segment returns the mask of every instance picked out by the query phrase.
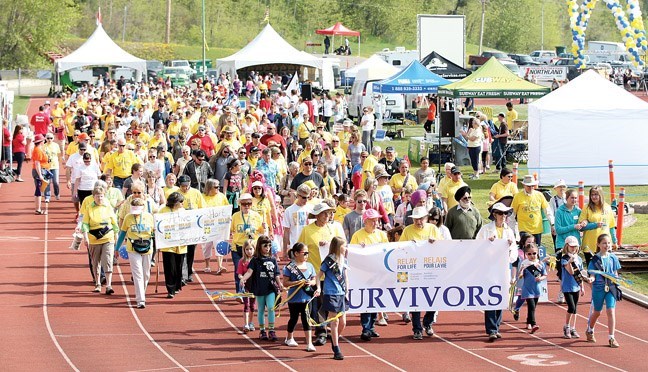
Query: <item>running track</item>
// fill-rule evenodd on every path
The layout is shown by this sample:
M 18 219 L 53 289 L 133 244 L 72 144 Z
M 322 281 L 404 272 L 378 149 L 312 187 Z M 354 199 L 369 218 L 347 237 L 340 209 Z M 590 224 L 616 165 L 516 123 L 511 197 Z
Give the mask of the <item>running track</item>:
M 328 343 L 313 354 L 303 351 L 303 336 L 298 327 L 295 334 L 299 348 L 257 341 L 256 332 L 249 338 L 238 331 L 242 323 L 241 305 L 231 301 L 212 303 L 205 294 L 204 289 L 228 289 L 232 287 L 232 275 L 220 276 L 200 272 L 202 265 L 197 261 L 197 281 L 189 285 L 174 300 L 167 300 L 162 292 L 155 296 L 153 283 L 149 286 L 146 310 L 132 308 L 133 294 L 128 263 L 123 260 L 115 270 L 113 297 L 93 293 L 84 252 L 73 252 L 68 249 L 73 225 L 73 209 L 66 191 L 62 200 L 50 203 L 48 216 L 33 216 L 33 184 L 26 182 L 4 185 L 0 190 L 0 223 L 3 227 L 0 237 L 0 282 L 2 286 L 0 293 L 0 325 L 3 334 L 0 352 L 3 370 L 96 371 L 215 370 L 235 371 L 244 368 L 270 368 L 283 370 L 336 369 L 385 371 L 390 370 L 420 370 L 462 368 L 466 370 L 528 370 L 542 365 L 565 369 L 640 370 L 645 363 L 642 351 L 648 350 L 648 311 L 625 301 L 618 306 L 617 338 L 622 348 L 612 350 L 606 346 L 605 314 L 596 329 L 599 343 L 592 345 L 582 340 L 564 340 L 562 336 L 565 308 L 553 303 L 539 305 L 537 317 L 541 330 L 532 336 L 523 330 L 524 322 L 514 322 L 509 312 L 505 313 L 502 327 L 503 339 L 493 344 L 485 342 L 482 314 L 477 312 L 454 313 L 442 312 L 435 327 L 436 337 L 412 341 L 410 327 L 391 314 L 390 325 L 376 329 L 382 336 L 367 343 L 359 340 L 359 317 L 351 314 L 342 347 L 346 360 L 334 362 Z M 582 335 L 589 306 L 587 294 L 579 306 L 579 329 Z M 280 340 L 285 334 L 287 311 L 283 311 L 278 321 Z M 550 283 L 551 299 L 555 298 L 557 283 Z

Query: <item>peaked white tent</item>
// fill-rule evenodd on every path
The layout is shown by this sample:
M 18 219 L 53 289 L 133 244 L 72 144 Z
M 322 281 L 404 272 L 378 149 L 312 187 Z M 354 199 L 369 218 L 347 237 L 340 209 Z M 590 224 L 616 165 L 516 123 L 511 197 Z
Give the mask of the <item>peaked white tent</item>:
M 613 159 L 615 167 L 615 183 L 619 185 L 648 185 L 648 159 L 645 136 L 648 131 L 648 104 L 595 72 L 590 70 L 560 88 L 529 105 L 529 171 L 538 173 L 540 184 L 552 184 L 559 179 L 564 179 L 568 185 L 577 185 L 579 181 L 584 181 L 586 185 L 609 185 L 608 161 Z
M 318 69 L 322 69 L 322 59 L 311 55 L 303 51 L 299 51 L 282 38 L 268 23 L 261 32 L 249 43 L 243 48 L 232 55 L 217 60 L 217 69 L 221 72 L 229 72 L 232 76 L 239 69 L 251 66 L 277 64 L 287 64 L 314 67 Z
M 374 54 L 374 55 L 353 67 L 346 70 L 345 75 L 347 77 L 356 77 L 357 73 L 362 69 L 375 69 L 373 68 L 386 69 L 388 65 L 393 68 L 389 71 L 395 71 L 392 65 L 388 63 L 378 55 Z M 396 71 L 398 70 L 396 67 Z
M 55 69 L 59 74 L 65 71 L 86 66 L 117 66 L 128 67 L 134 69 L 138 72 L 137 76 L 139 77 L 146 74 L 146 61 L 129 54 L 116 44 L 105 31 L 100 23 L 90 37 L 80 47 L 70 54 L 57 60 L 55 64 Z

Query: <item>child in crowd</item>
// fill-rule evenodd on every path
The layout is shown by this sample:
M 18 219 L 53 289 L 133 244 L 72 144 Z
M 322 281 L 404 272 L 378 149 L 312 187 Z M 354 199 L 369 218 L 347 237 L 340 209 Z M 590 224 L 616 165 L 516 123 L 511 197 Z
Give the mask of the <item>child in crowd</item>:
M 394 220 L 395 226 L 403 226 L 405 218 L 406 212 L 410 209 L 409 202 L 413 191 L 410 186 L 406 186 L 403 190 L 401 194 L 401 202 L 396 209 Z
M 610 280 L 599 274 L 589 273 L 590 280 L 592 283 L 592 304 L 593 310 L 590 316 L 586 333 L 587 341 L 592 343 L 596 342 L 594 334 L 594 327 L 600 315 L 605 301 L 607 313 L 608 332 L 609 336 L 608 343 L 611 348 L 618 348 L 619 345 L 614 336 L 616 322 L 615 311 L 618 289 L 618 285 L 614 283 Z M 614 277 L 617 277 L 621 266 L 617 256 L 610 252 L 613 244 L 609 234 L 600 234 L 597 239 L 597 246 L 596 253 L 591 260 L 588 266 L 588 272 L 592 270 L 597 270 Z
M 538 247 L 532 243 L 526 245 L 524 250 L 526 258 L 522 263 L 522 268 L 519 276 L 522 280 L 522 289 L 521 298 L 526 300 L 528 308 L 526 324 L 532 335 L 540 329 L 535 320 L 535 311 L 541 292 L 540 283 L 547 278 L 546 267 L 544 263 L 538 259 Z
M 334 220 L 342 224 L 345 216 L 353 210 L 348 207 L 349 203 L 349 196 L 346 194 L 340 194 L 337 198 L 337 204 L 336 209 L 334 215 Z
M 324 278 L 318 276 L 318 288 L 315 295 L 318 296 L 324 283 L 324 289 L 322 293 L 322 309 L 327 318 L 329 313 L 334 313 L 341 316 L 337 316 L 330 323 L 332 335 L 332 348 L 335 360 L 343 360 L 344 358 L 339 346 L 339 337 L 346 325 L 346 312 L 349 306 L 347 298 L 348 284 L 348 278 L 347 274 L 348 264 L 345 258 L 347 248 L 345 238 L 334 237 L 331 242 L 329 249 L 329 253 L 322 263 L 320 270 Z
M 313 298 L 316 281 L 316 271 L 312 264 L 307 261 L 309 253 L 307 246 L 301 242 L 297 242 L 288 253 L 289 257 L 292 261 L 283 269 L 283 283 L 284 287 L 290 287 L 288 291 L 288 306 L 290 314 L 287 329 L 287 334 L 285 342 L 287 346 L 295 347 L 299 344 L 294 340 L 293 333 L 298 320 L 301 316 L 302 325 L 305 333 L 307 346 L 306 351 L 311 352 L 316 350 L 312 342 L 312 332 L 308 320 L 308 316 L 306 312 L 307 303 Z M 302 285 L 301 289 L 298 285 Z
M 583 276 L 583 263 L 578 254 L 579 250 L 578 240 L 574 236 L 570 236 L 565 239 L 565 244 L 562 250 L 563 254 L 560 264 L 563 268 L 562 271 L 561 290 L 568 308 L 565 323 L 563 330 L 564 338 L 568 339 L 581 337 L 576 330 L 576 318 L 579 295 L 584 295 L 584 287 L 582 286 Z M 589 283 L 589 279 L 584 279 Z
M 277 341 L 275 329 L 275 312 L 274 307 L 276 296 L 282 291 L 282 285 L 280 281 L 278 265 L 276 259 L 271 256 L 271 249 L 272 241 L 267 235 L 262 235 L 258 238 L 254 256 L 250 262 L 246 273 L 240 279 L 242 285 L 253 276 L 252 292 L 255 296 L 258 306 L 258 320 L 260 331 L 259 340 L 264 340 Z M 266 332 L 265 319 L 265 314 L 266 308 L 268 313 L 268 332 Z
M 523 276 L 517 274 L 522 272 L 522 263 L 525 258 L 525 247 L 530 244 L 535 244 L 535 238 L 531 235 L 523 231 L 520 233 L 520 237 L 518 253 L 518 260 L 512 264 L 513 273 L 513 277 L 521 278 Z M 515 321 L 519 320 L 519 312 L 525 301 L 524 300 L 521 295 L 521 293 L 523 282 L 522 280 L 517 280 L 515 284 L 516 285 L 516 289 L 515 293 L 518 297 L 515 303 L 514 308 L 512 312 Z
M 246 272 L 251 261 L 254 256 L 255 249 L 253 240 L 249 239 L 243 244 L 243 256 L 238 265 L 236 272 L 240 280 Z M 243 297 L 243 309 L 245 321 L 245 324 L 243 328 L 245 333 L 255 330 L 254 322 L 251 321 L 251 316 L 255 309 L 256 300 L 252 297 Z M 250 283 L 247 284 L 249 285 L 244 288 L 237 288 L 237 293 L 247 292 L 251 292 Z

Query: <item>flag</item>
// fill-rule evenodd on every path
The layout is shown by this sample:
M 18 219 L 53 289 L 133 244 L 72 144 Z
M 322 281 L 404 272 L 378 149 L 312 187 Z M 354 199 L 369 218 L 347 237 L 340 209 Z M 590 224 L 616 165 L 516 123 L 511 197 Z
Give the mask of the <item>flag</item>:
M 290 92 L 294 89 L 299 91 L 299 81 L 298 72 L 296 71 L 286 88 L 287 93 L 288 92 Z
M 102 19 L 100 7 L 99 6 L 98 11 L 96 14 L 96 25 L 98 26 L 102 24 Z

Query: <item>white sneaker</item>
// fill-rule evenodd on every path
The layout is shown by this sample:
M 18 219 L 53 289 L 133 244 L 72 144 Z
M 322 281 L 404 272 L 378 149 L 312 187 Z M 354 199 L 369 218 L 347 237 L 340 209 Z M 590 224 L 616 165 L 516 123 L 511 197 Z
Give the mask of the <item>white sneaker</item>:
M 383 318 L 379 319 L 376 323 L 377 325 L 382 326 L 386 326 L 388 325 L 387 321 Z
M 561 291 L 558 296 L 557 301 L 560 304 L 564 304 L 565 302 L 564 294 Z
M 314 345 L 311 344 L 307 346 L 306 351 L 308 352 L 312 352 L 316 351 L 316 349 Z
M 291 347 L 297 347 L 298 345 L 298 343 L 292 338 L 290 339 L 285 339 L 284 344 Z
M 250 329 L 248 324 L 245 324 L 243 328 L 244 333 L 246 333 L 250 332 Z

